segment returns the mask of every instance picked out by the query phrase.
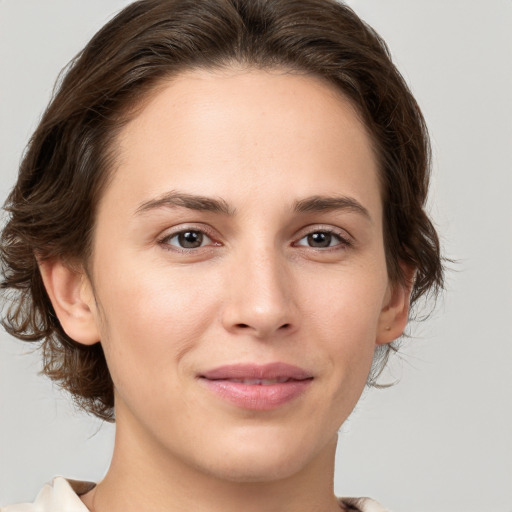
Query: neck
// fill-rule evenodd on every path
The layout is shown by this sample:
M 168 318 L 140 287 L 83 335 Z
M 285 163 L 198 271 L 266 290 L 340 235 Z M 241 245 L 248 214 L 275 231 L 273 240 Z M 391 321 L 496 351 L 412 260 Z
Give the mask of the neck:
M 161 446 L 148 442 L 131 443 L 129 433 L 118 423 L 115 447 L 112 462 L 105 478 L 90 492 L 81 499 L 92 512 L 133 512 L 143 510 L 155 512 L 254 512 L 328 512 L 341 512 L 333 492 L 334 462 L 336 439 L 332 439 L 317 456 L 302 467 L 299 471 L 284 477 L 249 482 L 223 478 L 205 472 L 165 453 Z

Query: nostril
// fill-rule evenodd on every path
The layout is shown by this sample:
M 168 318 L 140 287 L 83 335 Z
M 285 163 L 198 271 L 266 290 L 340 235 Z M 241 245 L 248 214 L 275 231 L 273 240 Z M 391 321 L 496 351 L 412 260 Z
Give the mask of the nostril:
M 234 329 L 245 330 L 253 330 L 260 335 L 267 335 L 272 332 L 283 331 L 290 331 L 292 328 L 292 324 L 288 323 L 285 323 L 276 328 L 272 328 L 264 326 L 260 326 L 260 328 L 257 326 L 253 326 L 250 324 L 242 323 L 238 323 L 234 325 Z

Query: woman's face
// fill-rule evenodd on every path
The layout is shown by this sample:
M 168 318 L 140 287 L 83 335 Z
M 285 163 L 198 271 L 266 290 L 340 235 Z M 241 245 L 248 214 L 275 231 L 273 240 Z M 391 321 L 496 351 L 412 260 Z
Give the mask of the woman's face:
M 188 71 L 159 89 L 119 136 L 117 167 L 99 205 L 93 251 L 89 304 L 114 382 L 119 442 L 136 449 L 140 460 L 149 457 L 231 480 L 256 481 L 285 477 L 333 455 L 338 428 L 351 412 L 364 387 L 377 343 L 387 343 L 402 332 L 407 295 L 389 284 L 383 243 L 382 208 L 376 164 L 369 137 L 353 109 L 330 85 L 310 76 L 279 72 L 229 70 L 224 72 Z

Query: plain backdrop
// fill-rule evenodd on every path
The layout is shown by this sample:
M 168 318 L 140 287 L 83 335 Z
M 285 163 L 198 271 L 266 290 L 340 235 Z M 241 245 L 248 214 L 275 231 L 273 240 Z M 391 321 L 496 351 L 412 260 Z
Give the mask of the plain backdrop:
M 433 316 L 421 325 L 412 325 L 412 338 L 407 341 L 383 380 L 400 382 L 388 390 L 369 390 L 343 429 L 337 459 L 336 492 L 341 495 L 371 495 L 395 512 L 512 512 L 512 97 L 512 0 L 351 0 L 349 4 L 386 39 L 395 60 L 422 107 L 433 138 L 434 172 L 430 205 L 447 256 L 458 261 L 448 276 L 446 291 Z M 33 500 L 42 484 L 56 475 L 96 481 L 105 473 L 111 453 L 114 428 L 75 411 L 67 396 L 55 389 L 46 378 L 38 376 L 39 355 L 2 332 L 0 336 L 0 503 Z M 128 1 L 119 0 L 0 0 L 0 200 L 4 199 L 14 181 L 22 151 L 49 98 L 57 73 L 104 23 Z

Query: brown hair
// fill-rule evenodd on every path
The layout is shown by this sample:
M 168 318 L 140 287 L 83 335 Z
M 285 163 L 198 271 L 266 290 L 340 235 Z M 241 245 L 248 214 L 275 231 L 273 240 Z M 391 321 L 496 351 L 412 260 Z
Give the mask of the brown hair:
M 401 75 L 393 65 L 385 42 L 349 8 L 333 0 L 142 0 L 129 5 L 98 32 L 69 67 L 30 142 L 20 168 L 18 180 L 4 206 L 10 216 L 1 236 L 2 287 L 11 302 L 1 322 L 9 333 L 29 342 L 42 341 L 44 372 L 72 394 L 79 405 L 103 419 L 113 420 L 113 387 L 100 342 L 89 348 L 73 341 L 64 333 L 43 285 L 36 258 L 61 258 L 69 262 L 88 262 L 97 203 L 113 164 L 112 142 L 130 114 L 159 82 L 186 69 L 224 67 L 234 63 L 263 69 L 284 68 L 325 78 L 353 102 L 371 135 L 380 164 L 384 212 L 384 233 L 389 279 L 399 283 L 405 281 L 400 262 L 417 269 L 411 299 L 411 305 L 430 290 L 436 293 L 444 281 L 437 234 L 424 210 L 428 187 L 430 163 L 429 139 L 422 114 Z

